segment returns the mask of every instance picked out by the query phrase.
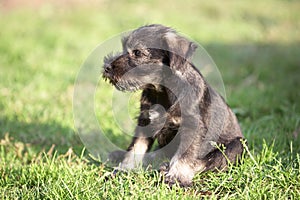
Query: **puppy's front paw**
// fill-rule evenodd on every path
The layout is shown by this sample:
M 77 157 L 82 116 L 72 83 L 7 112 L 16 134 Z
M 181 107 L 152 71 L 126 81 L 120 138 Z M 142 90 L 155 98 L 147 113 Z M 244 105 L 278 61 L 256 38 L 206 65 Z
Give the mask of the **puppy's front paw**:
M 143 159 L 144 155 L 142 154 L 135 154 L 131 152 L 127 152 L 125 155 L 124 159 L 123 160 L 120 165 L 120 168 L 127 170 L 130 170 L 144 166 L 143 165 Z
M 171 186 L 172 186 L 177 183 L 182 187 L 187 187 L 191 185 L 192 184 L 192 180 L 195 172 L 194 171 L 191 167 L 186 164 L 180 163 L 182 162 L 177 161 L 170 166 L 168 172 L 165 173 L 165 183 L 166 183 Z
M 188 187 L 192 185 L 192 180 L 186 176 L 181 174 L 182 175 L 177 174 L 173 175 L 175 174 L 167 173 L 165 177 L 165 183 L 172 187 L 173 185 L 177 183 L 180 187 Z

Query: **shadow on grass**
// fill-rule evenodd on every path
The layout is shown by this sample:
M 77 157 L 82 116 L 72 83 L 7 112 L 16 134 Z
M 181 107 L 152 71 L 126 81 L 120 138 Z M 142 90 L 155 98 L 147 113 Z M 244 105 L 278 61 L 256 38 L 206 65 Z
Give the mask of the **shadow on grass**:
M 55 144 L 54 150 L 59 154 L 67 153 L 65 152 L 71 147 L 77 153 L 75 154 L 80 154 L 83 148 L 83 146 L 78 135 L 74 131 L 74 130 L 68 127 L 65 127 L 56 122 L 40 123 L 26 123 L 18 121 L 17 117 L 14 119 L 0 118 L 0 128 L 1 126 L 0 138 L 4 138 L 7 133 L 10 138 L 14 140 L 14 142 L 21 142 L 29 145 L 32 150 L 36 152 L 47 151 Z
M 299 104 L 300 92 L 299 88 L 300 84 L 300 43 L 288 44 L 258 44 L 254 43 L 244 44 L 228 44 L 212 43 L 212 44 L 203 45 L 215 61 L 222 75 L 226 89 L 228 101 L 231 106 L 247 110 L 248 115 L 254 119 L 259 116 L 270 114 L 276 114 L 280 115 L 289 114 L 288 111 L 293 110 L 299 114 L 300 112 Z

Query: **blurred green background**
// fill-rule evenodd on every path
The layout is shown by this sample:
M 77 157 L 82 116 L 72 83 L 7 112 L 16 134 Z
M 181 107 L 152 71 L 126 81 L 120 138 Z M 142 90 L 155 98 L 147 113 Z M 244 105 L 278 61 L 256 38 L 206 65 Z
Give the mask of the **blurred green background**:
M 137 1 L 133 0 L 123 1 L 84 1 L 76 0 L 54 1 L 30 0 L 26 1 L 16 0 L 0 0 L 0 132 L 1 146 L 6 152 L 20 152 L 14 156 L 23 156 L 28 154 L 33 157 L 42 151 L 48 151 L 53 143 L 58 154 L 65 153 L 71 146 L 79 155 L 83 146 L 74 129 L 72 110 L 72 98 L 75 80 L 81 65 L 93 49 L 100 43 L 119 33 L 147 24 L 158 23 L 170 26 L 201 44 L 211 56 L 221 72 L 225 85 L 228 103 L 236 113 L 251 150 L 259 153 L 263 148 L 263 139 L 268 146 L 274 142 L 273 150 L 284 160 L 288 155 L 299 153 L 300 149 L 300 89 L 300 2 L 296 0 L 263 0 L 241 1 L 237 0 L 219 1 L 215 0 L 209 1 L 169 1 Z M 108 113 L 103 120 L 104 131 L 110 133 L 113 140 L 121 145 L 127 144 L 127 140 L 118 139 L 122 133 L 113 124 L 113 117 Z M 3 141 L 7 134 L 13 142 L 12 147 Z M 104 96 L 97 96 L 97 100 L 107 102 Z M 5 168 L 5 162 L 0 162 L 1 168 Z

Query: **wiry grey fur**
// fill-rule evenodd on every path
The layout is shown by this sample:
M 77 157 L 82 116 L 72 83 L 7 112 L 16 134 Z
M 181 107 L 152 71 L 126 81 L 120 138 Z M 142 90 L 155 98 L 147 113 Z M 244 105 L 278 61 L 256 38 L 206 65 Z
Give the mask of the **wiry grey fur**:
M 191 62 L 192 57 L 197 45 L 176 33 L 173 29 L 160 25 L 153 24 L 141 27 L 132 32 L 122 40 L 123 52 L 117 55 L 108 55 L 104 60 L 104 67 L 103 76 L 118 89 L 124 91 L 134 91 L 142 89 L 140 112 L 134 137 L 126 152 L 114 152 L 110 155 L 110 159 L 116 162 L 120 162 L 120 167 L 124 169 L 134 169 L 139 162 L 149 163 L 151 159 L 155 159 L 163 155 L 170 158 L 170 163 L 162 165 L 160 169 L 165 175 L 166 183 L 173 184 L 177 181 L 184 186 L 191 184 L 195 173 L 208 170 L 225 169 L 229 162 L 236 163 L 243 151 L 241 140 L 243 136 L 235 116 L 222 97 L 211 88 L 204 79 L 201 74 Z M 155 139 L 157 139 L 160 150 L 153 153 L 148 153 Z

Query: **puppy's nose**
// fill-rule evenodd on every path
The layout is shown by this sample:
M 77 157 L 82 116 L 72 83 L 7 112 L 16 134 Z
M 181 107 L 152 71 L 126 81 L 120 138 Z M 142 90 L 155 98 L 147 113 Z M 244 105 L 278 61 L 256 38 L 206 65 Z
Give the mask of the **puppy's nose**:
M 112 67 L 110 64 L 105 64 L 104 66 L 104 70 L 107 74 L 108 73 L 111 71 Z

